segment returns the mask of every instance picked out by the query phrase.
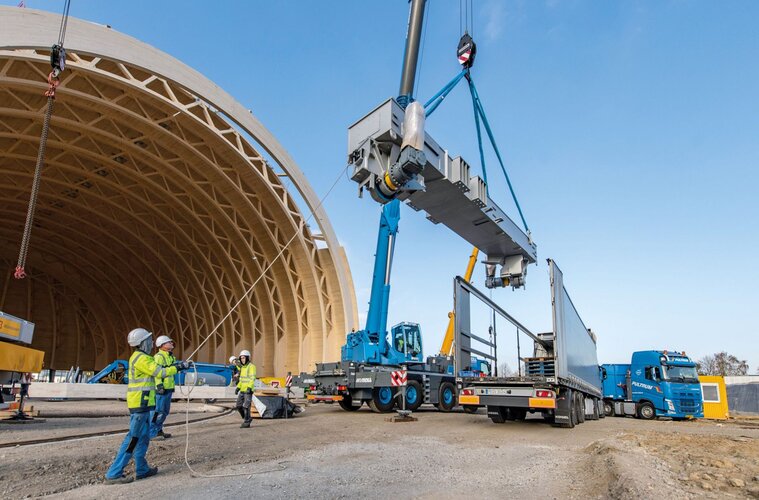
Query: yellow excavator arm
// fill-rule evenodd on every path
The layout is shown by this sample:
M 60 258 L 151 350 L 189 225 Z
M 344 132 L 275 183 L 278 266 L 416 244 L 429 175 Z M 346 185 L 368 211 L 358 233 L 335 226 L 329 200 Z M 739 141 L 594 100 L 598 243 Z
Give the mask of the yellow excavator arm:
M 455 315 L 454 311 L 448 312 L 449 321 L 440 351 L 440 354 L 447 356 L 451 356 L 452 352 L 454 337 L 454 331 Z M 470 282 L 479 252 L 477 247 L 473 248 L 471 256 L 470 256 L 464 278 L 468 282 Z

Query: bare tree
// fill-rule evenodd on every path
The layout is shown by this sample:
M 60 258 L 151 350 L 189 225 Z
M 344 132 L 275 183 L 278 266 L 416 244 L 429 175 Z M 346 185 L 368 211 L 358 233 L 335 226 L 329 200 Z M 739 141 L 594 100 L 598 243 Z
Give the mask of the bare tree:
M 504 362 L 503 362 L 498 365 L 498 376 L 503 377 L 510 377 L 517 376 L 517 372 L 511 369 L 511 368 L 508 363 Z
M 734 376 L 747 375 L 749 368 L 747 360 L 740 360 L 735 356 L 723 351 L 712 355 L 707 355 L 697 361 L 697 369 L 699 374 L 704 375 Z

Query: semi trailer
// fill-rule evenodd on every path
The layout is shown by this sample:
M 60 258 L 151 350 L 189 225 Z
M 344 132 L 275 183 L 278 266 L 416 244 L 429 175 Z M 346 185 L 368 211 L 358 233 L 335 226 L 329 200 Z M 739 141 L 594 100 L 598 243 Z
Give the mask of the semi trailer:
M 695 364 L 684 352 L 648 350 L 632 353 L 631 364 L 605 364 L 601 366 L 601 374 L 603 389 L 604 412 L 606 416 L 634 416 L 638 418 L 649 420 L 659 417 L 669 417 L 675 420 L 695 418 L 703 418 L 703 405 L 701 389 Z
M 596 336 L 583 323 L 563 285 L 563 274 L 553 260 L 548 260 L 550 277 L 553 318 L 553 332 L 534 334 L 484 294 L 468 283 L 458 278 L 454 281 L 454 296 L 456 315 L 456 373 L 462 373 L 459 368 L 469 364 L 473 354 L 485 359 L 495 359 L 496 341 L 478 334 L 472 331 L 471 300 L 479 300 L 496 316 L 501 317 L 517 329 L 517 337 L 522 333 L 532 340 L 532 356 L 524 357 L 518 351 L 518 374 L 507 376 L 457 376 L 458 402 L 465 408 L 486 406 L 488 417 L 495 423 L 525 419 L 528 413 L 541 414 L 545 421 L 562 427 L 571 428 L 587 419 L 595 420 L 603 417 L 601 381 L 597 359 Z

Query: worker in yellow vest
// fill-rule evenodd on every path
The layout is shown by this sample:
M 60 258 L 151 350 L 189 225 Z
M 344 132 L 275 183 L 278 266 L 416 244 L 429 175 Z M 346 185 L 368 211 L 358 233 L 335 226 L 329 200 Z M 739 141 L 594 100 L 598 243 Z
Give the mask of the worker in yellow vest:
M 170 438 L 171 434 L 163 431 L 163 425 L 170 412 L 171 402 L 174 393 L 175 381 L 174 375 L 163 378 L 156 376 L 156 407 L 151 416 L 150 433 L 150 438 L 153 439 L 160 436 L 164 439 Z M 163 367 L 169 367 L 176 363 L 177 359 L 173 355 L 173 351 L 175 347 L 174 341 L 166 335 L 161 335 L 156 341 L 156 347 L 159 349 L 153 357 L 157 364 Z
M 135 478 L 139 480 L 157 474 L 157 467 L 150 467 L 145 457 L 149 446 L 150 414 L 155 408 L 155 377 L 166 378 L 191 367 L 193 363 L 186 361 L 178 362 L 168 367 L 159 366 L 150 354 L 153 347 L 152 333 L 143 328 L 136 328 L 128 334 L 128 344 L 136 349 L 129 359 L 128 371 L 127 404 L 130 414 L 129 430 L 112 464 L 106 474 L 106 483 L 113 484 L 132 482 L 132 477 L 124 476 L 123 471 L 134 456 L 135 462 Z
M 242 350 L 238 358 L 239 366 L 239 379 L 235 393 L 237 396 L 236 407 L 243 420 L 240 428 L 249 428 L 252 420 L 251 413 L 251 405 L 256 375 L 256 367 L 251 362 L 251 353 L 247 350 Z

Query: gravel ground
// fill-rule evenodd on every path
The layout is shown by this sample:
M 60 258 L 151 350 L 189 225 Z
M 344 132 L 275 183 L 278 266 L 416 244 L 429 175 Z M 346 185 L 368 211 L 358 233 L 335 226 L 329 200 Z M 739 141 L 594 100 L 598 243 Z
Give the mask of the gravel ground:
M 70 499 L 155 497 L 192 499 L 253 497 L 257 499 L 280 498 L 385 498 L 389 497 L 442 498 L 477 496 L 531 498 L 618 498 L 759 497 L 759 451 L 759 430 L 755 426 L 698 422 L 642 421 L 629 418 L 611 418 L 585 423 L 572 430 L 553 428 L 536 419 L 497 425 L 483 414 L 441 414 L 435 411 L 418 411 L 419 422 L 391 423 L 364 408 L 352 414 L 333 406 L 317 405 L 289 421 L 255 420 L 251 429 L 239 429 L 239 415 L 233 414 L 190 426 L 189 458 L 194 469 L 203 474 L 240 474 L 234 477 L 194 478 L 184 464 L 185 426 L 173 427 L 174 438 L 151 443 L 148 460 L 161 469 L 158 476 L 126 485 L 102 485 L 102 477 L 123 437 L 113 436 L 43 445 L 0 449 L 0 497 L 8 499 L 49 495 Z M 80 420 L 84 432 L 93 419 Z M 28 432 L 38 432 L 27 425 Z

